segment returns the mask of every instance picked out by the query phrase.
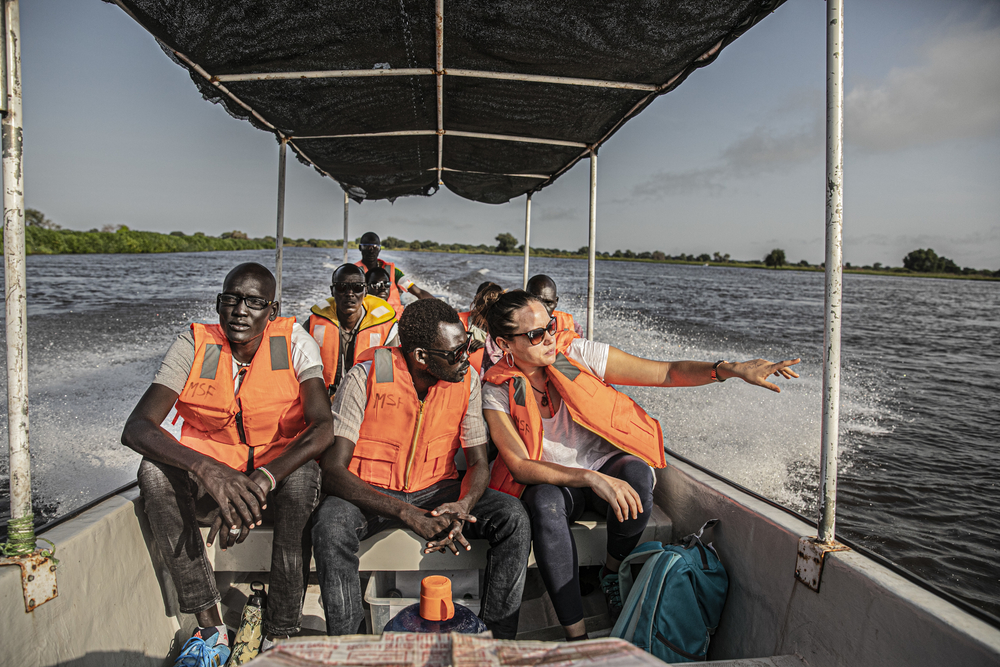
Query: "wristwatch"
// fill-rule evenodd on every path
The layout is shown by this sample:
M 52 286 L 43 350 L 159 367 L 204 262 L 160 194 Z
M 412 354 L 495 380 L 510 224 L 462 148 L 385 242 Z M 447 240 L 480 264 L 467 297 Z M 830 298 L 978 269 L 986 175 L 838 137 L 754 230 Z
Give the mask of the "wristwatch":
M 718 368 L 722 363 L 728 363 L 724 360 L 719 360 L 713 364 L 710 374 L 711 379 L 719 382 L 723 382 L 726 380 L 718 375 Z

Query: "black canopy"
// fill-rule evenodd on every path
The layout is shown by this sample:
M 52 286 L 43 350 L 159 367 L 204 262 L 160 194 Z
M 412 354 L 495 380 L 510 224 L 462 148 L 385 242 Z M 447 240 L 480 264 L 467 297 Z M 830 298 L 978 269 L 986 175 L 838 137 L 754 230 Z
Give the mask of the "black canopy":
M 357 200 L 433 194 L 441 182 L 461 197 L 496 204 L 549 185 L 658 96 L 675 88 L 695 69 L 712 62 L 721 50 L 785 0 L 627 0 L 622 2 L 531 0 L 388 0 L 381 2 L 344 0 L 113 0 L 159 40 L 167 53 L 188 70 L 203 96 L 287 142 L 302 161 L 337 181 Z

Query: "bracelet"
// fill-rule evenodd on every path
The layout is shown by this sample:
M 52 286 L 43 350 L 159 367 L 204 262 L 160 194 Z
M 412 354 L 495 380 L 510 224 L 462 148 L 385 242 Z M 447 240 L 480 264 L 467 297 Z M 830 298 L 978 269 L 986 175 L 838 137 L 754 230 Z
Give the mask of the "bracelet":
M 272 473 L 264 467 L 260 467 L 256 469 L 265 474 L 270 482 L 271 486 L 272 491 L 276 486 L 276 481 Z
M 713 364 L 710 374 L 711 379 L 721 383 L 726 380 L 718 375 L 718 368 L 722 363 L 728 363 L 724 360 L 719 360 Z

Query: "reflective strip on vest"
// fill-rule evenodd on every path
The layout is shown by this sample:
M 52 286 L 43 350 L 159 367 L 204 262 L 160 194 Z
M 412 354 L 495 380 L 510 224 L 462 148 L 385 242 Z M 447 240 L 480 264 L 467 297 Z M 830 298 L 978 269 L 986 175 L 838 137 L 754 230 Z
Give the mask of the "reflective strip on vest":
M 322 347 L 324 343 L 326 326 L 324 325 L 316 325 L 311 333 L 314 338 L 320 347 Z
M 207 344 L 199 378 L 202 379 L 215 379 L 221 354 L 222 346 L 215 344 Z
M 288 353 L 288 339 L 284 336 L 270 336 L 269 339 L 271 363 L 271 371 L 282 370 L 288 370 L 290 367 Z
M 392 352 L 387 349 L 382 348 L 375 350 L 374 355 L 375 383 L 392 383 L 394 379 Z

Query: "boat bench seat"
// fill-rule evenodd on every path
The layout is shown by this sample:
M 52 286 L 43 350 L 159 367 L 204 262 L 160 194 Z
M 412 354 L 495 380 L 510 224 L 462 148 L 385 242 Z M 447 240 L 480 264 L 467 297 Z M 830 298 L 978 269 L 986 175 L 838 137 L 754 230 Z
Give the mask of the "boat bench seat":
M 424 541 L 409 529 L 395 529 L 382 532 L 362 542 L 359 554 L 361 571 L 402 571 L 480 569 L 485 568 L 485 556 L 488 545 L 485 540 L 469 540 L 473 550 L 455 555 L 450 552 L 426 554 L 421 553 Z M 225 551 L 214 545 L 208 549 L 208 556 L 216 572 L 266 572 L 270 569 L 272 527 L 265 525 L 253 530 L 245 542 Z M 589 511 L 572 526 L 581 566 L 603 564 L 606 553 L 606 523 L 603 517 Z M 672 541 L 672 522 L 664 512 L 654 505 L 653 513 L 640 541 L 654 540 L 666 543 Z M 529 567 L 536 566 L 533 550 L 529 560 Z M 208 528 L 202 528 L 202 536 L 207 538 Z M 310 567 L 315 570 L 315 561 Z

